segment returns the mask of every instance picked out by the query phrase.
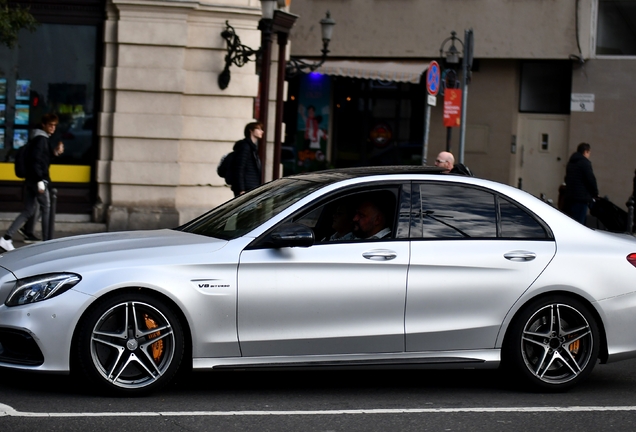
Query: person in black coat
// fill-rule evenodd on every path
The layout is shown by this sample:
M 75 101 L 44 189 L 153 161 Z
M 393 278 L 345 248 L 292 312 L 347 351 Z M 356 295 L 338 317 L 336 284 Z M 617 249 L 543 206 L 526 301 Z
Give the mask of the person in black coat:
M 50 182 L 49 167 L 53 157 L 58 156 L 64 152 L 64 147 L 61 141 L 52 149 L 49 144 L 49 137 L 55 132 L 58 122 L 58 117 L 54 114 L 45 114 L 42 119 L 40 127 L 34 130 L 25 150 L 26 173 L 25 184 L 25 208 L 10 226 L 4 236 L 0 238 L 0 247 L 6 251 L 13 250 L 12 236 L 35 214 L 38 204 L 41 208 L 42 228 L 42 240 L 50 240 L 50 203 L 49 186 Z M 27 233 L 31 240 L 35 239 L 32 233 Z
M 261 185 L 261 162 L 258 153 L 257 143 L 262 138 L 264 133 L 262 123 L 258 122 L 253 122 L 246 125 L 244 132 L 245 139 L 236 142 L 233 148 L 235 154 L 232 163 L 232 179 L 231 186 L 235 196 L 240 195 Z
M 565 185 L 565 204 L 566 214 L 582 224 L 585 224 L 588 208 L 591 201 L 598 196 L 598 189 L 596 179 L 592 169 L 592 165 L 589 159 L 591 152 L 591 146 L 587 143 L 580 143 L 577 148 L 577 152 L 571 155 L 566 168 Z

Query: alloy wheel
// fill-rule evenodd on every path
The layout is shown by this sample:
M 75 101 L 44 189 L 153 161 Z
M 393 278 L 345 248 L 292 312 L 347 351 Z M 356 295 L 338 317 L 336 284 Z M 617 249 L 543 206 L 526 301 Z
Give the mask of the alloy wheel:
M 138 389 L 151 386 L 162 378 L 168 371 L 173 363 L 177 344 L 174 328 L 169 319 L 159 309 L 148 302 L 130 300 L 117 303 L 100 315 L 92 329 L 90 339 L 90 354 L 93 366 L 102 378 L 115 387 L 122 389 Z
M 537 379 L 546 384 L 557 385 L 567 383 L 574 380 L 587 370 L 588 366 L 593 367 L 598 350 L 595 346 L 595 332 L 583 313 L 570 305 L 561 303 L 552 303 L 540 308 L 528 319 L 523 327 L 520 342 L 521 355 L 528 371 Z

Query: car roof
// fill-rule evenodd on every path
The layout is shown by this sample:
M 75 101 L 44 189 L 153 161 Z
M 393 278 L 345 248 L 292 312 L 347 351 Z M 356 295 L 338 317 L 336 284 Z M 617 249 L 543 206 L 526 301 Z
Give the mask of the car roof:
M 380 166 L 358 167 L 335 169 L 312 172 L 298 174 L 288 177 L 323 183 L 329 183 L 359 177 L 381 175 L 414 174 L 439 174 L 443 172 L 444 168 L 432 166 L 422 166 L 408 165 L 406 166 Z

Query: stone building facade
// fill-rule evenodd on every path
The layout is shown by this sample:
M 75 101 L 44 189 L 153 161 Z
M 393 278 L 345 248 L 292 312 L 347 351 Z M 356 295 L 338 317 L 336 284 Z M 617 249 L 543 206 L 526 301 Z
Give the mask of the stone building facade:
M 440 44 L 455 30 L 460 40 L 466 28 L 474 31 L 474 68 L 467 94 L 465 163 L 479 176 L 514 185 L 556 202 L 568 157 L 582 140 L 592 144 L 592 159 L 601 193 L 620 205 L 631 195 L 636 147 L 631 143 L 636 125 L 631 119 L 636 88 L 636 42 L 617 20 L 636 23 L 636 2 L 599 0 L 294 0 L 287 10 L 299 17 L 290 34 L 292 56 L 317 61 L 321 45 L 318 22 L 328 9 L 337 23 L 323 70 L 329 82 L 325 87 L 324 166 L 349 166 L 357 164 L 420 163 L 423 150 L 426 96 L 423 81 L 400 79 L 405 69 L 420 67 L 422 75 L 431 61 L 440 61 Z M 231 84 L 222 91 L 217 82 L 227 50 L 221 33 L 229 21 L 247 47 L 260 47 L 260 0 L 26 0 L 11 2 L 29 5 L 42 26 L 33 34 L 21 33 L 21 49 L 0 49 L 0 106 L 7 105 L 0 129 L 2 138 L 0 172 L 0 213 L 21 208 L 21 184 L 12 174 L 11 154 L 46 108 L 63 113 L 60 139 L 68 144 L 68 159 L 54 167 L 54 179 L 60 190 L 58 211 L 90 214 L 93 221 L 105 222 L 110 230 L 176 227 L 233 196 L 216 172 L 216 165 L 242 135 L 244 125 L 254 119 L 260 79 L 253 61 L 242 68 L 231 66 Z M 304 90 L 302 77 L 289 80 L 285 147 L 291 155 L 292 172 L 302 167 L 308 149 L 293 147 L 303 141 L 298 114 Z M 429 143 L 425 156 L 429 162 L 448 144 L 454 153 L 458 148 L 458 129 L 449 132 L 442 124 L 443 104 L 440 97 L 431 109 Z M 272 147 L 277 49 L 272 50 L 266 178 L 271 179 Z M 396 72 L 388 80 L 362 76 L 363 65 Z M 30 47 L 39 47 L 48 70 L 30 60 Z M 31 85 L 31 94 L 20 102 L 18 88 Z M 331 63 L 344 61 L 360 67 L 345 71 Z M 390 139 L 373 143 L 373 139 L 388 131 Z M 28 108 L 28 126 L 18 112 Z M 90 148 L 74 153 L 73 146 Z

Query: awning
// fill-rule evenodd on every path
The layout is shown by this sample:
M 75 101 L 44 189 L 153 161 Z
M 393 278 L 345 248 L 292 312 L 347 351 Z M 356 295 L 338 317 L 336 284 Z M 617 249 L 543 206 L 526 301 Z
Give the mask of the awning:
M 422 75 L 428 67 L 429 61 L 405 61 L 353 60 L 327 60 L 322 66 L 315 71 L 322 74 L 328 75 L 367 79 L 374 79 L 388 81 L 419 83 Z

